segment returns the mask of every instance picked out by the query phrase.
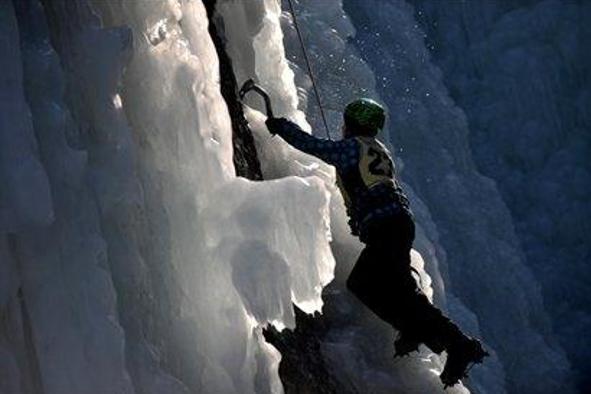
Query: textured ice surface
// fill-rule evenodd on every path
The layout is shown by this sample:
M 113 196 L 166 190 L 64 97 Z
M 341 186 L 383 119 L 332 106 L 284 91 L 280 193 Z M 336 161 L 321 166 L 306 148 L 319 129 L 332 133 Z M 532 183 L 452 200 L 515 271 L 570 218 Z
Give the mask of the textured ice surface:
M 587 21 L 591 14 L 591 4 L 587 2 L 532 1 L 528 2 L 489 3 L 482 7 L 468 7 L 460 12 L 456 7 L 442 7 L 437 3 L 415 0 L 416 8 L 420 15 L 418 19 L 425 30 L 434 60 L 442 69 L 444 79 L 454 92 L 454 97 L 464 109 L 471 125 L 470 142 L 476 163 L 482 172 L 496 181 L 516 223 L 516 232 L 521 242 L 527 263 L 540 282 L 544 299 L 556 333 L 568 355 L 582 387 L 591 386 L 591 366 L 587 361 L 591 344 L 587 332 L 591 331 L 590 292 L 591 272 L 588 268 L 591 232 L 589 228 L 591 181 L 590 119 L 591 93 L 588 81 L 591 70 L 591 59 L 587 50 L 591 30 Z M 459 26 L 465 26 L 460 35 Z
M 323 182 L 317 177 L 286 178 L 256 183 L 235 177 L 232 156 L 230 119 L 220 93 L 217 58 L 208 34 L 206 13 L 201 2 L 95 2 L 108 29 L 102 29 L 85 0 L 65 3 L 46 2 L 49 31 L 39 2 L 18 3 L 16 14 L 11 2 L 2 2 L 2 42 L 10 56 L 5 58 L 6 84 L 1 103 L 4 114 L 16 114 L 12 121 L 3 116 L 0 172 L 6 188 L 1 189 L 1 313 L 7 324 L 2 330 L 2 392 L 17 393 L 43 388 L 44 393 L 227 393 L 282 392 L 277 373 L 279 354 L 262 340 L 260 326 L 270 321 L 280 327 L 294 325 L 292 302 L 308 313 L 321 309 L 320 291 L 333 277 L 334 260 L 329 247 L 329 195 Z M 19 287 L 24 295 L 22 303 L 16 295 Z M 48 44 L 51 35 L 58 53 Z
M 39 174 L 39 169 L 29 166 L 21 166 L 22 161 L 12 161 L 15 175 L 24 170 L 20 180 L 29 180 L 27 196 L 38 201 L 20 200 L 30 204 L 32 210 L 49 203 L 53 214 L 52 220 L 29 222 L 10 235 L 4 234 L 2 239 L 7 241 L 9 259 L 2 262 L 13 263 L 18 273 L 17 285 L 22 293 L 22 300 L 12 298 L 13 308 L 6 319 L 14 321 L 7 335 L 21 339 L 14 342 L 21 376 L 22 391 L 41 386 L 46 393 L 78 392 L 83 393 L 99 393 L 103 392 L 132 393 L 131 382 L 124 366 L 123 334 L 116 317 L 115 293 L 107 262 L 107 246 L 102 238 L 98 218 L 98 210 L 84 175 L 87 163 L 85 154 L 71 149 L 67 144 L 64 131 L 73 125 L 62 98 L 64 82 L 57 55 L 48 45 L 45 26 L 34 22 L 42 10 L 38 3 L 26 8 L 18 2 L 16 12 L 18 16 L 22 55 L 22 86 L 30 111 L 29 121 L 32 125 L 38 151 L 29 153 L 29 161 L 38 155 L 51 192 L 51 200 L 44 202 L 45 189 L 30 175 Z M 8 209 L 18 209 L 19 204 L 11 204 Z
M 0 44 L 10 56 L 3 57 L 2 121 L 0 129 L 0 179 L 7 187 L 0 190 L 0 315 L 5 323 L 0 329 L 0 393 L 30 393 L 42 387 L 45 394 L 82 393 L 281 393 L 277 370 L 280 354 L 262 340 L 261 325 L 270 322 L 280 327 L 294 327 L 292 301 L 308 313 L 322 308 L 321 290 L 334 276 L 333 252 L 338 258 L 335 286 L 330 291 L 332 328 L 322 348 L 323 357 L 336 376 L 359 392 L 393 392 L 418 393 L 442 391 L 437 372 L 441 370 L 441 360 L 425 351 L 419 356 L 391 363 L 393 332 L 344 291 L 343 282 L 362 246 L 348 234 L 342 200 L 334 184 L 334 170 L 267 134 L 256 98 L 247 114 L 255 136 L 266 182 L 253 182 L 236 178 L 233 165 L 230 119 L 219 89 L 218 60 L 208 32 L 206 14 L 201 1 L 43 1 L 44 7 L 34 0 L 0 4 Z M 275 110 L 308 128 L 300 103 L 310 85 L 285 55 L 279 1 L 259 1 L 219 1 L 219 12 L 238 82 L 253 76 L 271 92 Z M 345 43 L 353 30 L 338 2 L 313 2 L 303 26 L 321 41 L 311 52 L 339 55 L 340 65 L 323 70 L 321 78 L 327 81 L 329 122 L 337 135 L 342 105 L 355 92 L 373 93 L 373 74 Z M 417 243 L 425 259 L 413 251 L 413 264 L 420 270 L 425 292 L 443 302 L 445 290 L 438 263 L 445 260 L 428 208 L 413 196 L 413 204 L 422 220 Z M 476 333 L 479 319 L 451 296 L 447 301 Z M 287 44 L 293 46 L 293 29 L 288 29 Z M 433 284 L 422 268 L 423 263 L 434 279 Z M 467 393 L 460 385 L 449 392 Z M 92 14 L 92 4 L 104 25 Z M 312 111 L 311 124 L 319 124 Z
M 331 222 L 333 240 L 333 251 L 337 257 L 337 281 L 331 292 L 331 301 L 342 311 L 328 315 L 331 320 L 349 320 L 345 325 L 333 324 L 333 328 L 323 349 L 326 364 L 345 385 L 361 392 L 385 393 L 398 390 L 407 393 L 437 392 L 443 389 L 437 375 L 443 367 L 439 358 L 426 352 L 417 357 L 396 364 L 392 363 L 392 350 L 393 333 L 391 329 L 371 316 L 361 304 L 350 296 L 344 288 L 344 281 L 362 247 L 358 241 L 349 235 L 342 199 L 335 186 L 334 170 L 316 159 L 293 149 L 278 137 L 271 137 L 264 126 L 264 116 L 256 111 L 248 111 L 247 115 L 255 136 L 265 178 L 275 178 L 294 174 L 302 176 L 315 174 L 323 179 L 333 196 Z M 223 2 L 220 12 L 223 18 L 228 49 L 238 76 L 256 78 L 271 92 L 285 92 L 272 96 L 279 109 L 278 114 L 297 121 L 299 117 L 294 79 L 305 80 L 290 72 L 286 72 L 287 60 L 284 56 L 278 57 L 274 53 L 284 54 L 283 32 L 276 30 L 274 35 L 269 33 L 277 22 L 278 15 L 276 2 L 268 2 L 273 6 L 265 10 L 257 3 Z M 313 51 L 325 51 L 326 55 L 340 56 L 345 41 L 327 24 L 327 20 L 342 24 L 341 31 L 351 33 L 350 27 L 340 5 L 319 2 L 307 4 L 307 11 L 314 16 L 303 20 L 304 29 L 313 26 L 321 43 L 314 42 Z M 362 91 L 360 86 L 366 81 L 369 90 L 373 84 L 370 71 L 351 52 L 342 56 L 359 65 L 356 69 L 364 72 L 357 75 L 344 70 L 331 76 L 331 88 L 344 94 L 330 96 L 333 111 L 329 114 L 334 130 L 340 130 L 341 108 L 355 93 Z M 413 264 L 420 272 L 422 284 L 426 293 L 432 297 L 431 279 L 423 269 L 424 262 L 419 253 L 412 251 Z M 245 39 L 243 31 L 255 31 L 259 28 L 261 33 L 251 42 Z M 333 37 L 328 43 L 323 42 L 321 32 Z M 468 392 L 461 385 L 449 392 Z M 318 135 L 324 135 L 324 130 L 314 130 Z M 337 86 L 340 81 L 348 88 Z M 261 104 L 253 100 L 253 107 Z M 435 274 L 440 275 L 434 263 Z M 284 41 L 290 45 L 290 37 Z M 306 129 L 308 123 L 300 123 Z M 424 246 L 430 243 L 424 238 Z
M 513 116 L 502 116 L 492 105 L 483 108 L 487 121 L 477 126 L 467 122 L 466 115 L 453 99 L 458 88 L 449 89 L 445 86 L 441 71 L 431 60 L 424 33 L 417 22 L 413 8 L 403 1 L 369 0 L 363 3 L 345 0 L 346 8 L 358 28 L 355 44 L 365 59 L 371 64 L 380 82 L 378 88 L 391 110 L 392 125 L 390 129 L 392 140 L 405 149 L 399 153 L 404 160 L 407 179 L 427 205 L 440 234 L 440 244 L 445 248 L 449 275 L 447 284 L 456 297 L 475 313 L 485 342 L 494 348 L 506 369 L 508 392 L 550 392 L 571 390 L 570 367 L 563 351 L 552 334 L 537 280 L 527 266 L 511 215 L 496 184 L 480 174 L 473 158 L 469 137 L 475 133 L 499 134 L 488 129 L 494 124 L 505 130 L 505 123 L 512 123 Z M 454 9 L 441 6 L 442 21 L 447 21 L 446 15 L 462 16 L 461 21 L 446 24 L 442 31 L 462 43 L 464 34 L 462 26 L 470 26 L 476 38 L 487 31 L 471 12 L 498 7 L 493 3 L 474 4 Z M 468 60 L 462 50 L 448 60 L 474 67 L 473 102 L 487 96 L 491 90 L 480 85 L 482 78 L 493 78 L 501 67 L 482 70 L 479 61 L 494 61 L 500 53 L 494 50 L 484 50 Z M 514 80 L 503 77 L 494 82 L 495 88 L 513 89 Z M 526 30 L 516 26 L 499 32 L 501 36 L 523 34 Z M 514 149 L 518 132 L 500 138 Z M 493 154 L 493 163 L 500 159 L 496 150 L 486 143 L 480 146 Z M 487 373 L 488 386 L 496 381 L 488 379 L 495 374 Z M 517 108 L 522 104 L 512 103 L 508 107 Z M 524 76 L 517 80 L 532 81 Z M 439 4 L 427 2 L 436 9 Z M 537 100 L 528 100 L 535 107 Z M 504 104 L 507 97 L 499 97 Z M 459 77 L 466 75 L 462 70 Z
M 254 392 L 256 376 L 267 376 L 267 382 L 257 382 L 276 392 L 279 386 L 276 370 L 279 355 L 262 342 L 257 325 L 269 321 L 281 326 L 293 326 L 292 301 L 308 312 L 321 308 L 320 290 L 332 277 L 333 258 L 328 247 L 328 197 L 323 184 L 316 178 L 301 179 L 287 178 L 271 182 L 255 183 L 235 178 L 231 153 L 231 131 L 227 111 L 219 92 L 217 61 L 211 41 L 202 39 L 207 35 L 207 19 L 202 5 L 197 2 L 182 3 L 178 7 L 162 8 L 150 3 L 141 5 L 122 2 L 99 6 L 109 24 L 127 23 L 138 38 L 146 30 L 145 21 L 154 20 L 160 33 L 158 42 L 135 41 L 134 56 L 126 73 L 122 101 L 133 129 L 147 139 L 150 152 L 140 152 L 140 171 L 168 184 L 159 197 L 167 212 L 167 226 L 171 236 L 171 264 L 177 272 L 175 280 L 183 293 L 180 299 L 180 313 L 193 329 L 197 348 L 188 350 L 199 353 L 202 389 L 208 392 Z M 310 208 L 303 211 L 298 208 L 304 205 Z M 162 108 L 161 113 L 151 108 Z
M 19 46 L 19 31 L 11 2 L 3 2 L 0 6 L 0 19 L 1 52 L 4 56 L 3 71 L 1 78 L 0 103 L 2 107 L 2 114 L 0 118 L 0 182 L 3 186 L 0 190 L 0 231 L 12 231 L 24 225 L 42 225 L 50 223 L 53 217 L 52 205 L 47 175 L 38 157 L 38 147 L 34 135 L 30 111 L 24 96 L 21 50 Z
M 328 193 L 319 178 L 288 178 L 259 184 L 235 178 L 232 160 L 230 120 L 220 94 L 217 58 L 208 34 L 206 13 L 200 2 L 164 3 L 96 2 L 107 25 L 127 25 L 130 29 L 101 29 L 82 0 L 77 12 L 68 12 L 67 4 L 47 3 L 52 16 L 50 22 L 65 70 L 64 77 L 56 54 L 48 45 L 47 32 L 32 21 L 43 18 L 39 4 L 19 10 L 26 82 L 20 80 L 21 62 L 17 50 L 10 82 L 16 81 L 14 95 L 21 98 L 24 85 L 31 111 L 36 136 L 27 143 L 12 138 L 13 154 L 22 154 L 24 163 L 38 163 L 34 144 L 38 142 L 42 165 L 22 166 L 24 187 L 38 189 L 25 195 L 39 200 L 40 213 L 27 211 L 32 220 L 3 218 L 3 226 L 20 220 L 27 226 L 16 235 L 16 248 L 3 242 L 3 274 L 14 277 L 17 258 L 21 264 L 19 276 L 31 322 L 18 322 L 19 308 L 14 308 L 9 317 L 16 320 L 16 331 L 36 347 L 31 356 L 41 367 L 37 378 L 45 393 L 204 392 L 220 393 L 281 392 L 277 373 L 278 353 L 262 341 L 259 326 L 271 321 L 279 326 L 293 326 L 292 301 L 308 313 L 321 308 L 320 290 L 332 279 L 334 263 L 329 247 Z M 25 360 L 15 360 L 23 349 L 2 349 L 5 369 L 28 373 Z M 3 212 L 17 213 L 25 199 L 3 194 Z M 2 285 L 2 304 L 17 304 L 16 286 Z M 4 40 L 19 49 L 15 22 Z M 20 172 L 17 157 L 2 169 L 11 176 Z M 53 201 L 47 197 L 45 172 L 52 188 Z M 11 3 L 2 16 L 15 21 Z M 28 117 L 25 100 L 19 100 L 24 109 L 11 110 Z M 74 136 L 77 151 L 68 146 L 67 136 Z M 53 210 L 55 219 L 49 228 L 30 227 L 50 223 Z M 6 381 L 11 391 L 18 379 Z M 3 126 L 2 135 L 15 130 Z M 130 61 L 123 80 L 122 69 Z M 28 345 L 16 342 L 14 348 Z M 65 80 L 68 85 L 64 101 Z

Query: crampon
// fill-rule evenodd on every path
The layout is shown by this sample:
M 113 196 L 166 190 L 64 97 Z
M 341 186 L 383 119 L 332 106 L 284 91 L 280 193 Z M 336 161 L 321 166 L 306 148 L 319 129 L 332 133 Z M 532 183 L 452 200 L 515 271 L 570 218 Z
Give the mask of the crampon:
M 467 377 L 467 373 L 471 369 L 473 365 L 481 363 L 485 357 L 489 356 L 489 353 L 484 350 L 480 342 L 475 339 L 467 339 L 449 349 L 448 350 L 447 360 L 443 371 L 440 376 L 440 378 L 445 388 L 451 387 L 458 383 L 462 379 Z

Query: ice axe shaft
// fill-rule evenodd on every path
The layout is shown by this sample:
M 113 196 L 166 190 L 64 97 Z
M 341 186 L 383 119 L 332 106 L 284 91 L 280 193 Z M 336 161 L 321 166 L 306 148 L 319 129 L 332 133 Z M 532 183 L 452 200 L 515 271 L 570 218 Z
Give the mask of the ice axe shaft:
M 242 101 L 248 92 L 253 91 L 259 94 L 263 99 L 265 103 L 265 106 L 267 117 L 271 118 L 275 117 L 273 115 L 270 98 L 268 94 L 265 90 L 255 83 L 253 79 L 248 79 L 242 86 L 239 92 L 240 101 L 241 99 Z

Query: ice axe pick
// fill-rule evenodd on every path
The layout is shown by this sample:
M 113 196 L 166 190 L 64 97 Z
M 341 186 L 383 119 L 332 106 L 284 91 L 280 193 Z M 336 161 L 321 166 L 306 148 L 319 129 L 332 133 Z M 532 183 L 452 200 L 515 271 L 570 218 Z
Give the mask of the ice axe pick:
M 239 92 L 239 96 L 240 100 L 244 100 L 244 98 L 248 92 L 253 91 L 259 94 L 263 99 L 265 103 L 265 106 L 267 117 L 271 118 L 275 117 L 273 115 L 270 98 L 267 92 L 261 87 L 255 83 L 253 79 L 248 79 L 242 86 Z

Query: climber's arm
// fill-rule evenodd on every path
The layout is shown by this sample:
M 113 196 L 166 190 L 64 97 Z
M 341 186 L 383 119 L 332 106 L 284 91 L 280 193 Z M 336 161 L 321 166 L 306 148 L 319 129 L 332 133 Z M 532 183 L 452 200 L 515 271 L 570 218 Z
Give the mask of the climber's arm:
M 349 140 L 333 141 L 315 137 L 305 132 L 296 124 L 284 118 L 270 118 L 265 121 L 270 133 L 280 135 L 284 140 L 297 149 L 309 154 L 315 156 L 328 163 L 337 166 L 342 164 L 351 157 L 355 156 L 358 150 L 357 143 L 354 139 Z

